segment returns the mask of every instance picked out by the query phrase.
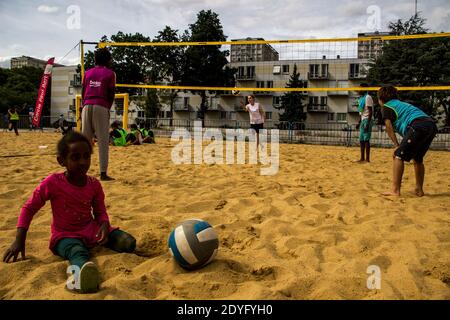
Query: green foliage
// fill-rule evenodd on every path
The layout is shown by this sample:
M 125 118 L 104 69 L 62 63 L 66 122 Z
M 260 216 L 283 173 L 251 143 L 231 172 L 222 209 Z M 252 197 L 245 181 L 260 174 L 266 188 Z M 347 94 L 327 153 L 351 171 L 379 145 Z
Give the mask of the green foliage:
M 149 89 L 147 91 L 144 108 L 146 118 L 157 118 L 159 114 L 161 108 L 161 104 L 160 104 L 156 89 Z
M 437 86 L 448 85 L 450 82 L 450 42 L 448 38 L 432 38 L 428 39 L 400 40 L 385 43 L 383 47 L 382 54 L 374 61 L 371 64 L 368 76 L 368 82 L 373 85 L 418 86 Z M 450 114 L 448 108 L 445 102 L 449 94 L 444 91 L 402 91 L 400 94 L 400 99 L 408 102 L 422 109 L 427 113 L 435 116 L 440 105 L 445 109 L 447 125 L 450 125 Z M 397 35 L 420 34 L 428 33 L 424 26 L 426 21 L 417 14 L 406 21 L 399 20 L 389 25 L 392 32 Z
M 24 105 L 29 106 L 35 106 L 38 91 L 43 73 L 43 69 L 32 67 L 21 67 L 23 68 L 11 69 L 0 69 L 0 113 L 5 114 L 10 107 L 15 106 L 18 108 L 20 114 L 27 114 L 28 110 L 27 108 L 23 108 Z M 50 83 L 47 92 L 46 99 L 44 103 L 44 114 L 48 116 L 50 108 L 50 98 L 51 85 Z
M 220 46 L 207 45 L 209 46 L 189 46 L 184 54 L 181 84 L 193 86 L 234 86 L 234 76 L 235 70 L 225 66 L 228 62 L 229 51 L 225 50 L 220 50 Z M 226 41 L 226 36 L 224 35 L 222 26 L 217 14 L 209 10 L 207 11 L 203 10 L 198 13 L 196 22 L 189 25 L 189 31 L 186 30 L 182 40 L 193 42 L 201 42 Z M 205 91 L 192 91 L 192 93 L 200 95 L 202 99 L 200 106 L 200 117 L 204 119 L 204 114 L 208 107 Z
M 291 92 L 286 92 L 281 98 L 281 106 L 276 108 L 284 111 L 280 116 L 280 121 L 300 122 L 306 120 L 307 113 L 303 109 L 303 97 L 302 92 L 295 91 Z M 300 78 L 300 74 L 297 70 L 297 66 L 295 64 L 294 67 L 293 72 L 286 86 L 288 88 L 300 88 L 304 87 L 304 83 Z

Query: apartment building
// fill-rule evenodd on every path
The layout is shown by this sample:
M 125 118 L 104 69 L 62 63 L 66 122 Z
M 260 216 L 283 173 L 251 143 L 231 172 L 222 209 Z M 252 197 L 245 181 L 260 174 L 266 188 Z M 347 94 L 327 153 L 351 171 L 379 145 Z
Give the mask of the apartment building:
M 25 67 L 34 67 L 44 69 L 47 63 L 47 61 L 27 56 L 23 56 L 19 57 L 15 57 L 11 58 L 11 69 Z M 59 64 L 58 64 L 54 64 L 54 66 L 64 66 Z
M 51 118 L 58 118 L 62 113 L 66 119 L 75 119 L 76 109 L 76 96 L 81 95 L 82 87 L 81 75 L 77 71 L 77 66 L 66 66 L 64 67 L 54 67 L 52 71 L 51 84 Z M 129 101 L 129 119 L 131 123 L 133 121 L 138 117 L 144 118 L 144 113 L 141 106 L 144 103 L 138 99 L 135 101 Z M 111 120 L 122 119 L 123 113 L 123 99 L 116 99 L 111 109 Z
M 230 60 L 233 64 L 235 62 L 260 61 L 275 61 L 279 60 L 279 54 L 271 45 L 267 44 L 238 44 L 230 46 Z M 243 39 L 233 39 L 230 41 L 246 41 L 265 40 L 262 38 L 247 38 Z
M 68 118 L 74 118 L 75 110 L 75 103 L 76 95 L 81 93 L 81 80 L 80 76 L 77 72 L 77 66 L 67 66 L 63 67 L 53 67 L 51 81 L 51 117 L 57 117 L 61 114 Z
M 379 57 L 382 51 L 383 41 L 376 39 L 365 41 L 358 41 L 358 58 L 363 59 L 375 59 Z M 367 37 L 375 37 L 388 36 L 393 34 L 389 32 L 373 32 L 371 33 L 358 33 L 358 38 Z

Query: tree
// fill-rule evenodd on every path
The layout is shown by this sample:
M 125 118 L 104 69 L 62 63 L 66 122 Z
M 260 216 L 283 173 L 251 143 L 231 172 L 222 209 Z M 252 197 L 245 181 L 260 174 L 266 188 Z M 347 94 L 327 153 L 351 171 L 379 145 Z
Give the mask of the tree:
M 148 89 L 146 95 L 145 103 L 144 108 L 146 118 L 157 118 L 159 114 L 161 108 L 161 104 L 160 104 L 156 89 Z
M 129 46 L 115 46 L 110 48 L 113 58 L 113 63 L 112 67 L 116 74 L 117 83 L 136 84 L 144 83 L 148 77 L 151 55 L 151 51 L 149 47 Z M 126 34 L 120 31 L 116 34 L 111 36 L 109 41 L 108 36 L 104 36 L 99 40 L 102 42 L 110 41 L 115 42 L 150 42 L 150 38 L 139 33 L 131 34 Z M 90 51 L 85 53 L 85 70 L 94 67 L 94 52 Z M 135 88 L 122 88 L 121 92 L 127 92 L 131 95 L 136 94 L 139 90 Z
M 152 78 L 156 81 L 162 81 L 170 85 L 177 85 L 180 83 L 182 76 L 182 68 L 180 67 L 185 49 L 185 47 L 179 46 L 155 46 L 151 48 L 151 69 L 154 70 Z M 180 38 L 178 35 L 178 30 L 171 29 L 168 25 L 161 31 L 159 31 L 153 42 L 179 42 Z M 179 90 L 171 89 L 163 92 L 166 93 L 163 95 L 170 106 L 170 111 L 173 115 L 173 106 Z
M 420 86 L 435 86 L 448 85 L 450 82 L 450 42 L 445 38 L 431 38 L 427 39 L 401 40 L 392 41 L 385 43 L 382 49 L 382 54 L 374 61 L 370 65 L 370 69 L 368 75 L 368 82 L 373 85 Z M 431 115 L 436 115 L 440 106 L 443 107 L 446 114 L 446 124 L 450 126 L 450 110 L 446 102 L 449 95 L 446 91 L 402 91 L 400 94 L 402 99 L 422 109 L 427 113 Z M 390 30 L 396 35 L 419 34 L 428 33 L 424 26 L 426 21 L 419 15 L 415 15 L 407 21 L 399 20 L 389 24 Z
M 300 122 L 305 121 L 307 115 L 303 108 L 303 96 L 302 92 L 298 91 L 291 91 L 285 93 L 281 98 L 281 105 L 277 109 L 285 111 L 280 115 L 280 121 Z M 295 64 L 294 67 L 293 72 L 286 86 L 288 88 L 300 88 L 304 87 L 304 83 L 300 78 L 300 74 L 297 70 L 297 66 Z
M 14 106 L 21 108 L 25 104 L 29 106 L 35 106 L 38 91 L 43 73 L 43 69 L 34 67 L 21 67 L 23 68 L 9 69 L 0 69 L 0 113 L 6 113 L 8 108 Z M 49 85 L 44 103 L 43 114 L 48 116 L 50 112 L 50 102 L 51 82 Z M 24 114 L 29 113 L 26 108 L 19 113 Z
M 229 51 L 220 49 L 221 45 L 202 45 L 200 46 L 189 46 L 184 54 L 181 84 L 187 86 L 234 86 L 234 70 L 226 66 L 228 62 L 227 58 Z M 209 10 L 207 11 L 203 10 L 198 13 L 196 22 L 189 25 L 189 30 L 186 30 L 183 36 L 183 40 L 194 42 L 226 41 L 226 37 L 223 32 L 222 26 L 217 14 Z M 192 93 L 200 95 L 201 100 L 199 116 L 202 120 L 208 107 L 207 99 L 205 90 L 193 90 Z M 214 91 L 209 92 L 214 93 Z

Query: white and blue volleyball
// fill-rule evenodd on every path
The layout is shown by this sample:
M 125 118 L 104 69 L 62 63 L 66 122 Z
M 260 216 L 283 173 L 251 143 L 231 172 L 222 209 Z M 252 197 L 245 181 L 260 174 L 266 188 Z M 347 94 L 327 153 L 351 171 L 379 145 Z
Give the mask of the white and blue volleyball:
M 172 231 L 169 237 L 169 251 L 181 267 L 190 270 L 196 269 L 204 266 L 211 262 L 217 254 L 219 242 L 217 233 L 209 223 L 200 219 L 192 219 L 183 222 L 176 226 Z

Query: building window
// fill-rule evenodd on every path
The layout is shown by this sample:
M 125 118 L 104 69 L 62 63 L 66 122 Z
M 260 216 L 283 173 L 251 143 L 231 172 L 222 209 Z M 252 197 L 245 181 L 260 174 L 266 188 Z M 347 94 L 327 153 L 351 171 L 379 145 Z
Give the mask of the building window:
M 268 120 L 272 120 L 272 112 L 266 112 L 265 115 L 266 115 L 266 119 Z
M 273 96 L 273 105 L 276 106 L 280 105 L 280 96 Z
M 243 66 L 239 66 L 241 67 L 238 67 L 238 78 L 243 78 L 245 74 L 244 70 L 245 72 L 245 70 Z
M 317 96 L 310 96 L 309 99 L 309 105 L 314 106 L 320 105 L 319 104 L 319 97 Z
M 226 119 L 227 117 L 227 112 L 225 111 L 221 111 L 220 114 L 220 119 Z
M 172 118 L 173 116 L 171 111 L 166 111 L 166 117 L 168 118 Z
M 328 121 L 333 122 L 335 121 L 335 117 L 333 116 L 336 114 L 332 113 L 328 113 Z
M 322 106 L 326 106 L 327 104 L 327 98 L 326 96 L 322 96 L 321 98 L 320 96 L 320 105 Z
M 350 77 L 354 77 L 358 75 L 359 73 L 359 69 L 360 65 L 356 63 L 357 64 L 350 64 Z
M 264 88 L 264 81 L 256 81 L 256 87 L 259 88 Z
M 279 65 L 275 65 L 273 68 L 273 74 L 280 74 L 281 70 L 281 66 Z
M 273 88 L 273 81 L 267 81 L 267 86 L 265 87 L 269 88 Z
M 337 113 L 337 121 L 340 122 L 346 122 L 347 120 L 347 113 Z
M 184 97 L 184 107 L 188 107 L 189 105 L 189 97 Z
M 137 116 L 139 118 L 145 118 L 145 111 L 138 111 Z
M 228 113 L 228 119 L 231 120 L 236 120 L 236 112 L 232 112 L 234 111 Z
M 318 64 L 310 64 L 310 75 L 313 77 L 318 77 L 319 73 L 319 69 L 320 65 Z
M 249 78 L 253 78 L 255 74 L 255 66 L 247 66 L 247 77 Z
M 283 64 L 282 69 L 283 74 L 289 74 L 289 65 L 284 65 Z
M 328 74 L 328 64 L 322 64 L 321 66 L 322 68 L 321 73 L 322 77 L 326 77 Z

